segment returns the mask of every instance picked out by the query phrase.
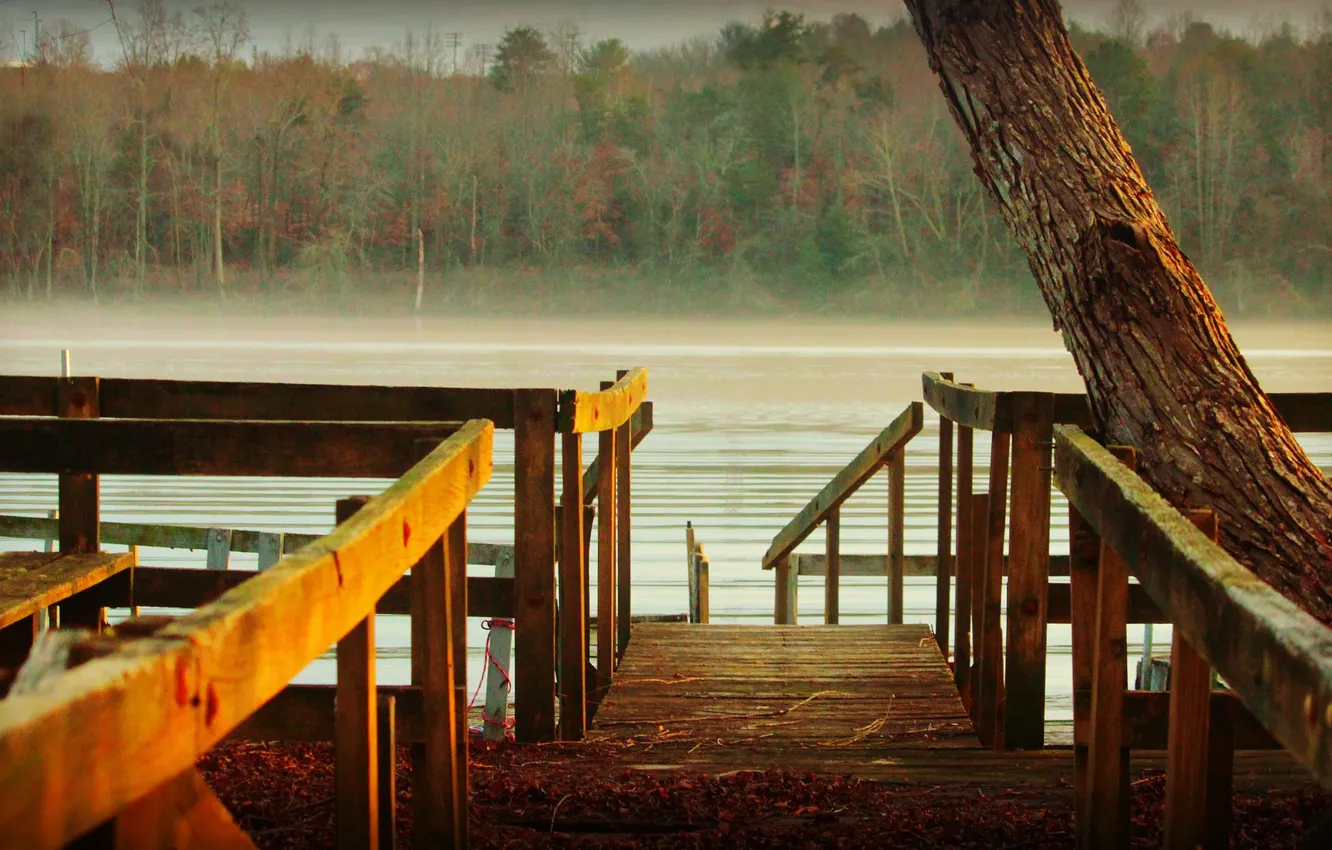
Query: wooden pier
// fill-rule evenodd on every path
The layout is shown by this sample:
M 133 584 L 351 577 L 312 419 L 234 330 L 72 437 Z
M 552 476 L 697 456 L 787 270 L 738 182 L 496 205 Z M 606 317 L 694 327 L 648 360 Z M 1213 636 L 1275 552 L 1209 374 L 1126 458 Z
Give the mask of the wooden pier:
M 987 392 L 926 372 L 923 393 L 777 533 L 760 566 L 776 571 L 773 627 L 708 624 L 708 560 L 690 539 L 691 624 L 637 623 L 632 615 L 631 463 L 633 447 L 653 428 L 645 370 L 628 370 L 595 390 L 352 387 L 0 377 L 0 471 L 58 474 L 61 506 L 56 519 L 4 519 L 0 533 L 58 539 L 58 551 L 0 557 L 0 666 L 15 671 L 48 628 L 87 627 L 69 665 L 0 698 L 0 834 L 21 847 L 60 848 L 85 835 L 116 847 L 170 847 L 183 829 L 204 845 L 249 846 L 193 766 L 214 744 L 231 739 L 335 742 L 338 846 L 392 847 L 396 743 L 411 745 L 416 846 L 465 846 L 468 802 L 464 617 L 514 620 L 517 740 L 584 742 L 628 769 L 722 772 L 775 768 L 999 792 L 1020 787 L 1075 802 L 1080 847 L 1126 847 L 1129 766 L 1167 768 L 1166 845 L 1225 847 L 1232 790 L 1332 784 L 1332 633 L 1215 546 L 1215 516 L 1175 511 L 1134 474 L 1132 451 L 1099 445 L 1082 431 L 1089 419 L 1082 396 Z M 335 530 L 314 540 L 226 530 L 101 524 L 99 474 L 396 477 L 382 495 L 338 500 Z M 938 553 L 922 558 L 902 551 L 906 446 L 922 430 L 925 403 L 940 413 Z M 494 429 L 515 430 L 514 545 L 468 543 L 466 507 L 490 476 Z M 1051 623 L 1073 626 L 1074 746 L 1045 747 L 1045 632 Z M 840 505 L 881 470 L 889 477 L 885 555 L 845 556 L 840 552 Z M 1128 691 L 1122 644 L 1127 622 L 1174 623 L 1171 691 Z M 412 617 L 412 685 L 377 687 L 373 632 L 376 613 Z M 839 576 L 886 577 L 887 625 L 839 626 Z M 209 570 L 141 568 L 132 555 L 102 553 L 102 541 L 208 547 Z M 1295 430 L 1332 431 L 1332 396 L 1284 395 L 1272 400 Z M 902 623 L 903 576 L 935 574 L 938 592 L 933 627 Z M 826 576 L 824 625 L 794 625 L 798 577 Z M 1049 554 L 1050 484 L 1070 500 L 1072 553 Z M 141 606 L 195 609 L 168 623 L 142 621 L 107 632 L 104 609 Z M 337 685 L 291 686 L 291 678 L 334 643 L 338 646 Z M 974 431 L 991 432 L 989 489 L 973 493 Z M 228 570 L 231 550 L 260 552 L 261 571 Z M 796 551 L 819 524 L 828 526 L 822 555 Z M 589 618 L 591 569 L 598 572 L 597 620 Z M 584 464 L 583 434 L 597 433 L 596 459 Z M 467 564 L 494 565 L 494 575 L 468 575 Z
M 710 770 L 775 767 L 797 770 L 821 770 L 835 750 L 851 750 L 868 762 L 878 749 L 906 747 L 974 747 L 979 746 L 943 658 L 926 625 L 771 627 L 713 625 L 637 624 L 613 685 L 602 701 L 588 738 L 653 745 L 653 762 L 707 764 Z

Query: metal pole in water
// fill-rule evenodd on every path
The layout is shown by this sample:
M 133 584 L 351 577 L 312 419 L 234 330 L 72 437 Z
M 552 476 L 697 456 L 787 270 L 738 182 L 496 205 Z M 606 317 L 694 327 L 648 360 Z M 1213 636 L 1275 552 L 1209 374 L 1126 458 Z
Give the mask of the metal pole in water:
M 68 378 L 72 377 L 71 364 L 71 353 L 69 349 L 62 349 L 61 354 L 61 377 Z

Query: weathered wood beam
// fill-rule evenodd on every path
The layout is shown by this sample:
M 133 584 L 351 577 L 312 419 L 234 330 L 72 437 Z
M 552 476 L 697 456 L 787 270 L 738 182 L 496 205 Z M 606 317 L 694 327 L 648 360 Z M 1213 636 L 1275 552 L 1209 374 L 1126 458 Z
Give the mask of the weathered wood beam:
M 1058 486 L 1096 532 L 1123 557 L 1131 571 L 1204 659 L 1211 664 L 1270 732 L 1326 786 L 1332 787 L 1332 631 L 1244 568 L 1096 442 L 1075 427 L 1056 427 L 1055 467 Z
M 152 567 L 139 566 L 134 568 L 133 588 L 127 582 L 123 584 L 106 583 L 106 594 L 99 600 L 108 607 L 127 607 L 134 605 L 146 607 L 191 608 L 203 607 L 232 589 L 262 574 L 253 570 L 208 571 L 190 568 Z M 469 609 L 468 616 L 513 618 L 514 614 L 514 579 L 486 576 L 469 576 L 467 580 Z M 407 615 L 411 614 L 410 579 L 403 576 L 395 582 L 380 600 L 377 610 L 382 614 Z
M 176 420 L 320 420 L 358 422 L 428 422 L 490 419 L 499 430 L 513 428 L 513 389 L 329 385 L 317 384 L 102 378 L 102 416 L 110 418 Z M 60 379 L 52 377 L 0 376 L 0 416 L 56 416 L 56 385 Z
M 822 489 L 776 536 L 762 559 L 763 569 L 771 569 L 788 556 L 824 519 L 830 511 L 838 507 L 869 479 L 919 432 L 923 425 L 923 406 L 918 402 L 913 402 Z
M 523 390 L 515 394 L 514 409 L 515 433 L 514 504 L 515 542 L 514 615 L 515 619 L 515 736 L 520 743 L 555 740 L 556 600 L 555 535 L 555 431 L 558 401 L 554 390 Z
M 472 421 L 321 542 L 287 558 L 212 603 L 173 622 L 151 638 L 125 643 L 114 652 L 63 674 L 61 681 L 36 693 L 0 700 L 0 833 L 16 846 L 49 847 L 64 845 L 194 765 L 197 758 L 278 692 L 312 660 L 361 620 L 380 596 L 433 545 L 491 476 L 493 425 Z M 116 758 L 89 758 L 88 753 L 114 753 Z
M 885 577 L 889 570 L 889 556 L 880 554 L 842 554 L 840 562 L 842 577 Z M 934 577 L 938 575 L 938 559 L 936 555 L 904 555 L 903 560 L 903 575 L 907 577 Z M 826 554 L 819 552 L 795 553 L 799 576 L 822 576 L 826 568 Z M 1055 555 L 1050 557 L 1050 575 L 1056 577 L 1068 576 L 1069 567 L 1068 555 Z M 1006 554 L 1003 564 L 1003 573 L 1006 577 L 1009 572 L 1009 559 Z
M 563 432 L 584 433 L 614 429 L 630 419 L 633 413 L 646 398 L 648 382 L 648 370 L 636 367 L 614 383 L 610 389 L 598 392 L 568 391 L 561 394 L 559 430 Z
M 419 456 L 416 440 L 441 441 L 458 430 L 459 423 L 276 422 L 180 420 L 172 421 L 141 420 L 0 418 L 0 469 L 10 472 L 43 473 L 395 478 L 410 469 Z

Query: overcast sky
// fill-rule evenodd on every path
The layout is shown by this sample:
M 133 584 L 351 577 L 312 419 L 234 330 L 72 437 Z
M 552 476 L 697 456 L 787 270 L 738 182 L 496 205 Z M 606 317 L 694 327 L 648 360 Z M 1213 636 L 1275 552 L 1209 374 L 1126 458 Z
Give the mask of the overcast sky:
M 429 27 L 462 34 L 464 45 L 496 42 L 506 28 L 528 23 L 546 29 L 567 21 L 577 23 L 589 40 L 618 36 L 634 48 L 658 47 L 701 34 L 712 35 L 726 20 L 756 20 L 767 7 L 804 12 L 811 18 L 828 18 L 840 12 L 856 12 L 878 25 L 901 14 L 904 6 L 896 0 L 790 0 L 786 2 L 742 2 L 735 0 L 387 0 L 356 2 L 350 0 L 241 0 L 249 15 L 253 45 L 259 50 L 279 50 L 287 36 L 299 39 L 310 25 L 320 39 L 336 32 L 346 53 L 354 58 L 371 45 L 392 46 L 409 27 L 418 33 Z M 1184 11 L 1242 33 L 1259 23 L 1288 20 L 1302 27 L 1331 0 L 1144 0 L 1153 23 Z M 61 17 L 92 30 L 97 59 L 108 62 L 120 52 L 104 0 L 0 0 L 0 32 L 11 32 L 14 43 L 33 36 L 35 11 L 45 27 Z M 1105 24 L 1115 0 L 1065 0 L 1067 16 L 1094 26 Z M 138 0 L 117 0 L 118 13 L 131 18 Z M 168 4 L 186 10 L 214 0 L 168 0 Z

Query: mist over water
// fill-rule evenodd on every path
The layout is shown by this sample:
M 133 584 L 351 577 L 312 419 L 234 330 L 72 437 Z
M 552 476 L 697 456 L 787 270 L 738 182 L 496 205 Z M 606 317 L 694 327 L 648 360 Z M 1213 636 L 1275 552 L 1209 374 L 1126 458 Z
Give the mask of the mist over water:
M 772 623 L 773 577 L 758 565 L 773 536 L 859 450 L 921 392 L 921 371 L 948 371 L 988 389 L 1078 392 L 1083 387 L 1061 342 L 1046 324 L 832 322 L 798 318 L 780 320 L 324 318 L 294 315 L 167 311 L 31 309 L 10 304 L 0 316 L 0 374 L 58 375 L 60 348 L 71 348 L 74 374 L 116 377 L 494 387 L 529 386 L 593 389 L 621 368 L 647 366 L 656 427 L 633 456 L 634 613 L 677 613 L 687 610 L 684 525 L 691 520 L 711 559 L 713 622 Z M 381 489 L 388 481 L 104 476 L 103 519 L 298 532 L 328 531 L 336 498 Z M 1332 324 L 1237 325 L 1233 331 L 1265 390 L 1332 392 Z M 906 548 L 910 555 L 935 551 L 937 418 L 926 407 L 926 427 L 908 450 Z M 496 434 L 496 473 L 469 512 L 469 539 L 488 542 L 512 541 L 512 431 Z M 846 553 L 886 553 L 887 483 L 885 477 L 868 485 L 842 509 L 842 550 Z M 0 514 L 43 515 L 57 506 L 55 476 L 0 475 Z M 382 616 L 377 624 L 382 683 L 408 682 L 407 618 Z M 843 623 L 884 621 L 885 581 L 843 578 L 841 609 Z M 1049 719 L 1071 718 L 1067 626 L 1050 628 Z M 911 622 L 933 623 L 934 578 L 907 580 L 905 618 Z M 801 579 L 800 621 L 822 622 L 822 582 Z M 145 564 L 203 567 L 203 552 L 143 550 Z M 482 670 L 485 634 L 478 619 L 469 621 L 469 671 L 475 688 Z M 1067 508 L 1056 494 L 1052 520 L 1052 551 L 1067 551 Z M 1332 437 L 1306 434 L 1301 439 L 1321 467 L 1332 468 Z M 332 653 L 313 663 L 296 681 L 332 682 Z M 987 486 L 988 439 L 976 434 L 976 488 Z M 31 541 L 0 540 L 0 551 L 39 548 Z M 801 550 L 822 552 L 823 534 L 817 531 Z M 232 568 L 254 568 L 254 555 L 236 554 Z M 1168 646 L 1169 628 L 1157 628 L 1157 647 Z

